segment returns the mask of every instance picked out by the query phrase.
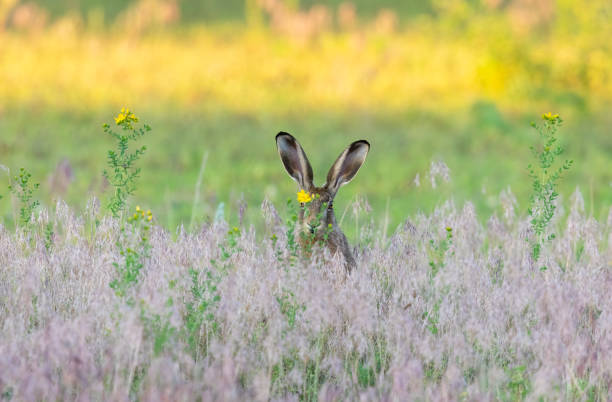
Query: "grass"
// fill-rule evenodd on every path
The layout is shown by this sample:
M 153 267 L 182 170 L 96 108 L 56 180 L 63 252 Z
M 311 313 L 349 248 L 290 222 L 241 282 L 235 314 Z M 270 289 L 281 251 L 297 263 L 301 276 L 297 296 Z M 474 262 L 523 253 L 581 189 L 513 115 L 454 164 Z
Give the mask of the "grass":
M 527 210 L 530 188 L 526 166 L 533 135 L 527 119 L 504 118 L 505 129 L 483 129 L 483 121 L 470 112 L 454 120 L 454 124 L 445 121 L 446 117 L 414 113 L 387 117 L 353 117 L 330 114 L 310 114 L 312 120 L 301 118 L 239 117 L 232 114 L 156 113 L 137 111 L 139 116 L 152 125 L 153 131 L 147 139 L 148 153 L 141 161 L 143 170 L 134 202 L 149 205 L 159 215 L 159 222 L 168 228 L 190 223 L 193 211 L 196 222 L 213 218 L 220 202 L 227 204 L 228 220 L 237 223 L 237 205 L 243 197 L 251 207 L 246 212 L 247 222 L 262 225 L 256 206 L 266 197 L 279 205 L 295 194 L 295 186 L 284 171 L 274 145 L 274 136 L 279 129 L 288 129 L 297 136 L 309 154 L 319 184 L 338 153 L 351 141 L 360 138 L 369 139 L 373 149 L 357 178 L 339 192 L 335 206 L 340 217 L 348 209 L 342 226 L 353 240 L 355 232 L 351 204 L 358 195 L 366 197 L 373 208 L 372 217 L 382 221 L 388 207 L 391 230 L 408 215 L 420 211 L 431 212 L 435 206 L 451 195 L 458 201 L 474 200 L 477 210 L 485 215 L 501 209 L 497 195 L 509 186 L 515 194 L 522 209 Z M 113 145 L 97 127 L 114 115 L 113 111 L 104 114 L 40 113 L 22 110 L 7 112 L 0 124 L 2 132 L 8 134 L 0 140 L 0 162 L 16 171 L 16 167 L 27 166 L 36 181 L 41 183 L 40 196 L 46 205 L 52 204 L 51 198 L 62 197 L 78 208 L 83 208 L 83 194 L 95 194 L 104 199 L 109 193 L 103 182 L 101 173 L 105 166 L 104 151 Z M 607 118 L 603 115 L 578 122 L 567 120 L 561 136 L 570 158 L 579 161 L 562 184 L 560 193 L 566 197 L 578 186 L 585 192 L 588 213 L 603 220 L 612 201 L 611 176 L 607 167 L 608 138 L 604 124 Z M 431 160 L 444 160 L 450 169 L 451 182 L 442 182 L 433 190 L 427 177 Z M 67 157 L 73 170 L 73 180 L 65 191 L 53 187 L 48 177 L 61 174 L 55 166 Z M 208 162 L 202 179 L 200 203 L 193 208 L 194 193 L 202 158 L 208 152 Z M 0 205 L 6 221 L 11 222 L 10 199 L 5 196 Z M 418 173 L 421 186 L 415 186 L 414 179 Z
M 154 29 L 138 35 L 114 27 L 98 30 L 81 25 L 75 16 L 53 21 L 41 32 L 4 31 L 0 43 L 0 73 L 5 79 L 0 84 L 0 163 L 15 172 L 26 166 L 40 187 L 40 201 L 49 207 L 60 197 L 78 210 L 83 209 L 85 195 L 95 195 L 107 202 L 108 190 L 102 176 L 105 160 L 102 152 L 113 145 L 98 128 L 123 106 L 130 107 L 154 128 L 147 140 L 148 151 L 142 160 L 142 182 L 133 201 L 151 206 L 162 225 L 169 228 L 212 220 L 222 204 L 227 212 L 225 219 L 237 224 L 239 203 L 257 206 L 266 198 L 279 205 L 296 192 L 293 182 L 285 175 L 272 139 L 280 129 L 295 134 L 310 155 L 318 184 L 339 152 L 354 139 L 368 139 L 373 149 L 355 180 L 341 190 L 335 204 L 349 238 L 357 239 L 352 205 L 360 195 L 368 198 L 374 220 L 388 220 L 389 232 L 411 214 L 430 211 L 452 195 L 457 202 L 472 200 L 482 217 L 501 210 L 497 195 L 510 186 L 522 210 L 527 210 L 530 191 L 525 163 L 532 140 L 529 123 L 548 110 L 563 115 L 566 122 L 561 140 L 569 159 L 589 162 L 575 165 L 559 190 L 562 198 L 579 186 L 585 194 L 588 213 L 603 220 L 612 201 L 612 176 L 609 169 L 611 92 L 610 24 L 600 18 L 607 6 L 603 1 L 579 7 L 572 3 L 557 4 L 555 18 L 540 29 L 520 31 L 509 15 L 470 6 L 465 11 L 437 8 L 434 15 L 410 20 L 394 31 L 379 31 L 366 17 L 352 29 L 344 30 L 335 25 L 306 40 L 275 32 L 273 27 L 251 27 L 236 23 L 203 27 L 186 23 L 170 29 Z M 451 180 L 432 189 L 428 175 L 431 164 L 441 160 L 450 168 Z M 9 225 L 14 207 L 4 190 L 0 214 Z M 263 224 L 256 208 L 250 207 L 243 217 L 258 228 Z
M 355 244 L 358 269 L 347 277 L 341 260 L 315 250 L 313 260 L 295 259 L 283 224 L 269 217 L 284 216 L 268 204 L 261 236 L 253 228 L 231 227 L 223 220 L 197 228 L 193 233 L 181 230 L 175 235 L 139 213 L 126 231 L 123 223 L 91 206 L 85 215 L 76 214 L 64 204 L 38 214 L 32 225 L 12 231 L 0 227 L 0 315 L 0 392 L 5 400 L 55 400 L 77 395 L 86 399 L 154 399 L 168 394 L 177 400 L 192 400 L 196 394 L 206 399 L 266 400 L 273 399 L 327 400 L 384 399 L 452 399 L 485 400 L 565 399 L 608 400 L 612 365 L 609 361 L 612 257 L 610 222 L 596 221 L 585 214 L 579 192 L 568 207 L 568 221 L 552 220 L 557 237 L 543 245 L 538 263 L 531 261 L 531 248 L 524 238 L 530 217 L 510 213 L 504 218 L 478 216 L 471 204 L 443 203 L 431 213 L 412 216 L 385 240 L 380 221 L 358 227 L 362 240 Z M 139 272 L 124 280 L 121 261 L 128 258 L 124 248 L 133 244 Z M 49 224 L 54 228 L 53 247 L 46 247 Z M 256 240 L 273 233 L 276 240 Z M 549 267 L 540 272 L 539 263 Z M 432 260 L 437 270 L 432 276 Z
M 135 33 L 123 31 L 109 21 L 122 10 L 111 1 L 104 20 L 89 13 L 98 3 L 84 1 L 85 27 L 76 16 L 56 19 L 39 31 L 0 31 L 0 176 L 8 180 L 26 167 L 27 180 L 16 194 L 0 189 L 0 400 L 107 400 L 192 399 L 279 400 L 484 399 L 610 400 L 612 370 L 608 350 L 611 342 L 612 176 L 610 172 L 612 83 L 611 26 L 604 17 L 610 5 L 598 0 L 584 4 L 557 1 L 553 19 L 525 32 L 514 22 L 510 8 L 484 12 L 472 3 L 438 2 L 423 17 L 403 19 L 397 29 L 381 29 L 366 18 L 349 30 L 335 25 L 306 39 L 275 31 L 274 26 L 228 23 L 203 27 L 187 24 Z M 295 135 L 307 151 L 319 184 L 342 149 L 355 139 L 366 139 L 373 145 L 364 166 L 351 183 L 341 189 L 334 205 L 354 249 L 359 268 L 347 277 L 340 261 L 315 249 L 312 261 L 301 259 L 295 236 L 295 185 L 282 168 L 273 139 L 282 129 Z M 556 235 L 542 242 L 535 262 L 532 245 L 524 239 L 530 230 L 528 161 L 535 134 L 529 124 L 542 116 L 534 111 L 560 113 L 565 121 L 557 142 L 576 163 L 550 192 L 559 194 L 543 227 Z M 114 157 L 109 184 L 102 175 L 113 141 L 101 127 L 127 105 L 153 129 L 142 140 L 148 151 L 138 161 L 138 182 L 130 199 L 121 198 L 120 209 L 147 206 L 118 220 L 100 209 L 112 198 L 113 186 L 135 173 Z M 241 4 L 228 2 L 210 15 L 242 13 Z M 398 15 L 405 17 L 422 10 L 404 10 Z M 51 14 L 62 15 L 60 1 Z

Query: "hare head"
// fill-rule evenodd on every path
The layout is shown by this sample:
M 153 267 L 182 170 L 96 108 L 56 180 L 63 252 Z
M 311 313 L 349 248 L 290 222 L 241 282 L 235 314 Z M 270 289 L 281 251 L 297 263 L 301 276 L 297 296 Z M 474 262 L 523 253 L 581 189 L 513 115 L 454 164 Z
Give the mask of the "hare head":
M 361 140 L 353 142 L 343 151 L 329 170 L 326 183 L 321 187 L 316 187 L 313 183 L 313 170 L 303 149 L 296 139 L 288 133 L 280 132 L 276 137 L 276 143 L 280 157 L 288 173 L 305 193 L 299 213 L 299 221 L 300 229 L 303 234 L 299 239 L 303 246 L 319 241 L 325 241 L 332 253 L 341 252 L 345 259 L 346 266 L 349 271 L 356 265 L 345 236 L 338 226 L 334 213 L 333 206 L 334 198 L 341 186 L 351 181 L 365 161 L 370 145 L 367 141 Z

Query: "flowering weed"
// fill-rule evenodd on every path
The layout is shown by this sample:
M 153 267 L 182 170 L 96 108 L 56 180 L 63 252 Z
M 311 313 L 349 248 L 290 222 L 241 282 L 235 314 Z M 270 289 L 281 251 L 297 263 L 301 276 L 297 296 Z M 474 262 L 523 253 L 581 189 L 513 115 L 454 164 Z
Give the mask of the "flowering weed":
M 135 164 L 146 151 L 146 146 L 142 146 L 130 152 L 129 146 L 130 142 L 135 142 L 149 132 L 151 128 L 145 124 L 141 127 L 135 128 L 134 124 L 140 120 L 128 109 L 123 108 L 115 119 L 116 126 L 122 130 L 118 133 L 112 129 L 110 125 L 106 124 L 103 125 L 104 132 L 113 138 L 116 142 L 116 149 L 108 151 L 107 163 L 109 170 L 104 170 L 104 175 L 114 189 L 114 193 L 109 201 L 108 206 L 114 217 L 118 217 L 125 207 L 127 199 L 136 189 L 136 180 L 139 176 L 141 169 L 136 167 Z
M 38 200 L 33 200 L 33 193 L 41 186 L 37 183 L 31 183 L 31 174 L 24 168 L 20 168 L 19 175 L 13 177 L 13 184 L 10 184 L 8 188 L 19 201 L 20 205 L 19 214 L 19 221 L 22 226 L 27 226 L 31 223 L 33 212 L 40 204 Z
M 144 266 L 145 261 L 149 256 L 151 246 L 149 242 L 149 232 L 151 228 L 152 214 L 150 210 L 146 212 L 137 206 L 133 215 L 128 218 L 128 226 L 122 226 L 116 245 L 123 260 L 122 262 L 114 262 L 113 265 L 116 269 L 116 277 L 110 282 L 110 286 L 119 297 L 125 297 L 129 289 L 138 283 L 140 272 Z M 129 298 L 127 302 L 133 302 Z
M 545 243 L 555 238 L 555 233 L 547 229 L 555 213 L 555 201 L 558 196 L 558 182 L 561 178 L 564 171 L 569 170 L 574 161 L 566 160 L 559 166 L 556 162 L 558 158 L 564 151 L 562 147 L 557 144 L 557 132 L 562 123 L 561 117 L 557 114 L 547 113 L 542 116 L 543 123 L 539 125 L 532 123 L 532 125 L 537 131 L 542 144 L 530 147 L 537 163 L 528 165 L 529 176 L 532 180 L 532 193 L 530 197 L 530 206 L 528 210 L 533 236 L 530 240 L 533 260 L 537 262 L 540 256 L 541 250 Z

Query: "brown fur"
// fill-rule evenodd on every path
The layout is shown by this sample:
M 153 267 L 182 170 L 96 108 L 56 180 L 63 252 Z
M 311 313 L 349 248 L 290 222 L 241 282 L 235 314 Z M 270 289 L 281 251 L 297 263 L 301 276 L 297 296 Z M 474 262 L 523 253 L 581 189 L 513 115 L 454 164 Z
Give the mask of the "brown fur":
M 281 132 L 276 137 L 277 146 L 281 160 L 290 176 L 297 182 L 301 189 L 311 194 L 314 198 L 309 203 L 302 205 L 299 214 L 299 222 L 301 234 L 300 243 L 304 249 L 310 250 L 313 244 L 324 242 L 333 254 L 340 252 L 344 258 L 346 267 L 349 272 L 357 266 L 351 251 L 346 237 L 337 224 L 333 208 L 333 200 L 339 188 L 350 181 L 355 175 L 364 162 L 370 147 L 369 143 L 364 140 L 356 141 L 349 145 L 340 155 L 329 171 L 325 185 L 321 187 L 314 186 L 312 169 L 304 151 L 301 146 L 294 137 L 287 133 Z

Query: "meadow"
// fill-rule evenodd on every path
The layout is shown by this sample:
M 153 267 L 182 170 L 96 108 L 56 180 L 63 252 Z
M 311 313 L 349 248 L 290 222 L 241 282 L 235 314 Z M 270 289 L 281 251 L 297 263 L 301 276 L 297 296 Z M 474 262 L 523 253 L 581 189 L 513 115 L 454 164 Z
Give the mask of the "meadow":
M 512 197 L 501 198 L 505 213 L 481 223 L 472 204 L 442 203 L 432 214 L 411 216 L 388 237 L 373 225 L 362 225 L 355 248 L 358 268 L 347 276 L 342 261 L 324 251 L 307 261 L 294 254 L 282 216 L 269 201 L 257 209 L 265 223 L 263 243 L 252 227 L 231 227 L 221 219 L 192 232 L 181 230 L 174 236 L 138 210 L 128 225 L 102 212 L 96 199 L 89 200 L 85 213 L 79 216 L 61 201 L 50 214 L 44 210 L 27 230 L 0 230 L 0 288 L 2 335 L 0 346 L 0 391 L 4 400 L 432 400 L 609 400 L 612 396 L 612 298 L 612 222 L 589 219 L 581 193 L 575 193 L 565 223 L 554 220 L 557 236 L 543 251 L 537 264 L 524 237 L 531 230 L 528 220 L 517 215 Z
M 612 6 L 606 1 L 532 0 L 495 1 L 367 2 L 256 1 L 199 2 L 163 0 L 26 3 L 0 0 L 0 183 L 0 255 L 0 400 L 612 400 L 612 199 L 612 116 Z M 333 202 L 341 225 L 353 247 L 358 267 L 348 276 L 339 257 L 319 248 L 307 260 L 295 242 L 295 183 L 285 174 L 273 137 L 281 130 L 294 134 L 307 151 L 319 185 L 338 154 L 352 141 L 366 138 L 372 147 L 364 166 Z M 140 169 L 131 196 L 117 199 L 112 172 L 124 165 L 108 157 L 118 140 L 104 130 L 123 130 L 114 119 L 125 106 L 152 128 L 129 145 L 147 149 L 132 162 Z M 575 162 L 547 187 L 552 171 L 530 174 L 530 163 L 545 167 L 557 148 L 545 144 L 530 123 L 554 124 L 562 156 Z
M 580 185 L 592 215 L 604 220 L 612 198 L 612 178 L 609 167 L 612 52 L 610 46 L 609 4 L 604 1 L 587 6 L 558 3 L 553 19 L 528 30 L 500 10 L 439 8 L 437 15 L 399 19 L 402 14 L 342 21 L 339 10 L 329 8 L 327 25 L 302 13 L 305 28 L 293 31 L 267 22 L 264 10 L 246 17 L 246 23 L 220 23 L 207 26 L 188 24 L 163 25 L 156 20 L 141 22 L 135 32 L 121 23 L 132 14 L 117 17 L 115 22 L 69 14 L 48 20 L 47 25 L 5 30 L 0 41 L 0 163 L 14 171 L 26 166 L 41 185 L 40 198 L 49 206 L 60 197 L 79 210 L 83 209 L 83 193 L 106 197 L 101 173 L 110 144 L 100 127 L 126 105 L 153 127 L 136 202 L 150 206 L 168 229 L 191 222 L 193 208 L 199 221 L 211 218 L 221 202 L 230 214 L 242 200 L 258 206 L 265 197 L 280 205 L 294 192 L 294 183 L 287 178 L 276 156 L 273 136 L 282 129 L 298 137 L 312 160 L 316 181 L 320 183 L 334 158 L 353 140 L 368 139 L 373 149 L 357 179 L 339 193 L 337 204 L 342 211 L 360 196 L 366 197 L 377 220 L 389 218 L 392 228 L 417 211 L 428 212 L 451 196 L 458 202 L 471 201 L 484 216 L 499 210 L 498 193 L 510 187 L 525 210 L 529 187 L 525 162 L 536 134 L 528 125 L 546 112 L 560 113 L 566 121 L 561 138 L 572 158 L 580 161 L 562 186 L 565 197 Z M 421 186 L 432 163 L 446 162 L 453 180 L 437 187 Z M 53 186 L 56 168 L 64 159 L 71 169 L 66 186 Z M 201 182 L 198 206 L 194 205 L 195 191 L 203 158 L 206 162 Z M 255 210 L 245 212 L 250 223 L 262 225 Z M 11 207 L 0 203 L 0 212 L 10 224 Z M 352 228 L 352 213 L 346 216 Z M 235 223 L 236 214 L 227 217 Z

